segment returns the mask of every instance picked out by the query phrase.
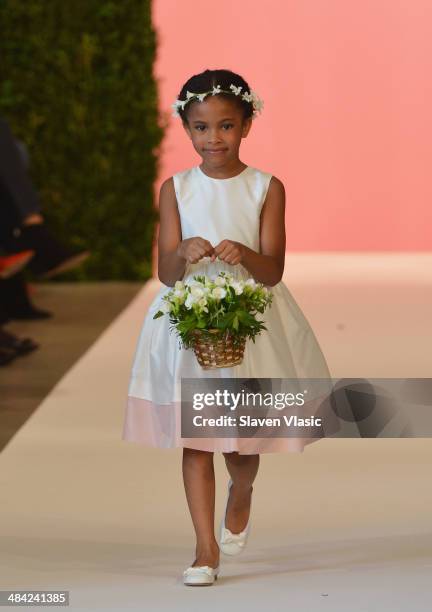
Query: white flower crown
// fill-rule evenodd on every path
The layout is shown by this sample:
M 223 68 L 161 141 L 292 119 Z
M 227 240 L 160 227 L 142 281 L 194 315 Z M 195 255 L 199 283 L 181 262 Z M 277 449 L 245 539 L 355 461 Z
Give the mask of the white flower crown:
M 201 103 L 208 94 L 214 95 L 222 92 L 236 95 L 241 95 L 242 99 L 252 103 L 253 107 L 253 112 L 252 119 L 256 119 L 258 113 L 261 113 L 264 103 L 252 89 L 250 93 L 246 92 L 240 94 L 242 86 L 237 87 L 231 83 L 230 88 L 231 91 L 221 90 L 220 85 L 214 86 L 212 90 L 202 93 L 194 93 L 187 91 L 186 94 L 186 100 L 176 99 L 174 103 L 170 106 L 175 110 L 171 115 L 176 117 L 180 116 L 178 109 L 180 106 L 184 111 L 184 106 L 193 98 L 197 98 Z

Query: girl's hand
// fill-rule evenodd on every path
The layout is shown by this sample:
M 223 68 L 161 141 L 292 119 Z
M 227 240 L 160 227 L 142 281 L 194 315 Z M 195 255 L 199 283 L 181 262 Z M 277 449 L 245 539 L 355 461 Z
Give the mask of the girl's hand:
M 213 255 L 214 249 L 210 242 L 200 237 L 193 237 L 188 239 L 187 239 L 180 242 L 177 248 L 177 255 L 183 258 L 190 263 L 197 263 L 203 257 Z
M 239 242 L 228 240 L 227 239 L 222 241 L 214 248 L 214 252 L 211 258 L 211 261 L 214 261 L 217 257 L 221 260 L 227 263 L 232 265 L 236 265 L 242 262 L 244 258 L 245 254 L 245 246 Z

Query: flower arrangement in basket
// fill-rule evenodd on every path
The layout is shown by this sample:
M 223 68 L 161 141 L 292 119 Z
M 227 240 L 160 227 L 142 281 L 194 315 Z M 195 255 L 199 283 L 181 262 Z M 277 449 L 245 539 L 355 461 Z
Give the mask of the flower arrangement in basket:
M 216 276 L 195 275 L 189 282 L 177 281 L 173 289 L 167 292 L 162 298 L 163 304 L 153 317 L 154 320 L 168 313 L 172 330 L 176 328 L 179 339 L 180 348 L 193 348 L 198 361 L 203 369 L 234 366 L 242 362 L 247 338 L 251 338 L 254 343 L 256 335 L 267 329 L 262 321 L 256 319 L 256 313 L 262 313 L 272 303 L 273 295 L 267 287 L 251 278 L 244 280 L 235 280 L 231 273 L 223 271 Z

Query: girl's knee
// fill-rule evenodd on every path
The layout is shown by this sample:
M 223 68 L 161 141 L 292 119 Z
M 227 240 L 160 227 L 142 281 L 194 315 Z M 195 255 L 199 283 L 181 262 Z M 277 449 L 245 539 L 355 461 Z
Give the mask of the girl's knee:
M 226 461 L 238 463 L 245 463 L 249 461 L 251 461 L 259 457 L 259 454 L 239 454 L 238 451 L 235 451 L 231 452 L 223 453 L 224 456 Z
M 239 456 L 239 455 L 238 451 L 233 451 L 229 452 L 223 452 L 224 457 L 227 459 L 234 457 Z
M 208 457 L 212 457 L 214 453 L 213 451 L 208 451 L 196 449 L 191 448 L 183 447 L 183 455 L 185 456 L 189 456 L 204 457 L 202 458 Z

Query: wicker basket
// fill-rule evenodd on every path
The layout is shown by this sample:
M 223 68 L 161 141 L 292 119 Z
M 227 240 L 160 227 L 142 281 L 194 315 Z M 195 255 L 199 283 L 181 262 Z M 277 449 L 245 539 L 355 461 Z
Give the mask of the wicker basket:
M 214 337 L 206 337 L 200 329 L 194 330 L 195 340 L 193 347 L 196 356 L 199 363 L 203 369 L 210 369 L 233 366 L 241 363 L 243 360 L 246 338 L 242 337 L 236 345 L 233 344 L 233 336 L 227 331 L 223 334 L 217 329 L 211 329 L 207 330 Z

